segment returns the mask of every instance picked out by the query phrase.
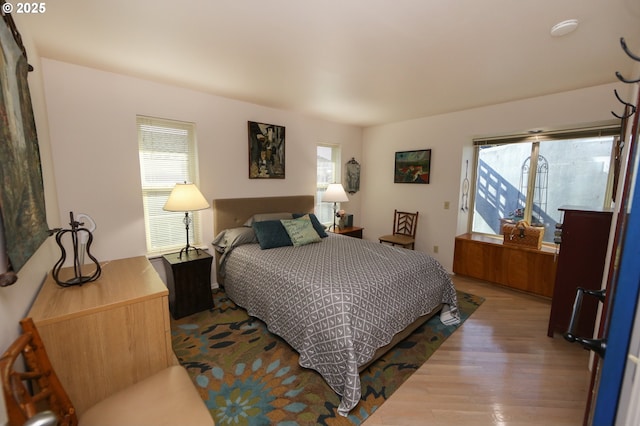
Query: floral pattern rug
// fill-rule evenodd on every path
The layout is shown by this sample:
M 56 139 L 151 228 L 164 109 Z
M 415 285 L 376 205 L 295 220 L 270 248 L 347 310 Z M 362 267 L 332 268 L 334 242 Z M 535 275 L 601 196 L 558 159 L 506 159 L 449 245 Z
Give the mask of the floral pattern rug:
M 347 418 L 338 414 L 339 397 L 314 370 L 298 366 L 298 355 L 286 342 L 269 332 L 263 322 L 248 316 L 245 310 L 235 305 L 222 290 L 214 290 L 214 308 L 177 320 L 171 320 L 173 348 L 179 361 L 188 371 L 217 425 L 278 425 L 282 426 L 305 425 L 359 425 L 381 405 L 411 374 L 417 370 L 460 325 L 444 326 L 436 315 L 361 373 L 362 398 Z M 457 292 L 462 324 L 485 299 L 467 293 Z

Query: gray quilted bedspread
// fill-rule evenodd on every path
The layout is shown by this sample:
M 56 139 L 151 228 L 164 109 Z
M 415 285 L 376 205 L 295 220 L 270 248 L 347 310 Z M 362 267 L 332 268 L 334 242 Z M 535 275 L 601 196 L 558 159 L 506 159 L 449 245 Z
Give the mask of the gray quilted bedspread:
M 456 293 L 449 275 L 439 263 L 427 254 L 349 237 L 331 234 L 321 242 L 299 247 L 284 247 L 266 250 L 261 250 L 258 244 L 248 244 L 235 248 L 226 260 L 225 290 L 233 301 L 267 324 L 269 330 L 285 339 L 300 355 L 299 365 L 318 371 L 335 392 L 342 396 L 338 412 L 345 416 L 358 403 L 361 395 L 358 368 L 371 359 L 377 349 L 389 343 L 395 334 L 402 330 L 420 316 L 430 312 L 441 303 L 449 305 L 449 315 L 458 316 Z

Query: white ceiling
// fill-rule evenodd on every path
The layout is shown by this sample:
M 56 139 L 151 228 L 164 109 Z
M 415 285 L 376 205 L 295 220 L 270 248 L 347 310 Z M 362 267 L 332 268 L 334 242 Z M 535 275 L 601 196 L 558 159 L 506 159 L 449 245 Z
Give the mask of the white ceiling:
M 40 56 L 175 85 L 267 106 L 285 109 L 337 122 L 368 126 L 449 112 L 608 83 L 616 81 L 615 70 L 631 78 L 633 62 L 620 48 L 620 37 L 624 37 L 631 51 L 640 54 L 640 0 L 185 0 L 49 0 L 44 14 L 13 14 L 20 32 L 34 39 Z M 578 30 L 561 38 L 550 37 L 551 26 L 570 17 L 581 21 Z

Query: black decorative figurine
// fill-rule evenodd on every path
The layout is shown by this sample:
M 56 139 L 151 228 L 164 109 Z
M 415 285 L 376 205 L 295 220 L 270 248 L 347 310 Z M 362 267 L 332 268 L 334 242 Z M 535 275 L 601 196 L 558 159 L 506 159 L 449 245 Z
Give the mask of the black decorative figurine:
M 52 275 L 57 284 L 63 287 L 78 285 L 97 280 L 101 273 L 101 266 L 95 257 L 91 255 L 90 248 L 93 238 L 91 231 L 84 226 L 84 223 L 81 223 L 74 219 L 73 212 L 70 212 L 70 223 L 71 229 L 61 229 L 56 232 L 56 241 L 61 250 L 61 257 L 53 268 Z M 60 239 L 67 233 L 71 233 L 74 256 L 74 262 L 73 266 L 74 272 L 74 277 L 65 281 L 59 280 L 59 273 L 66 259 L 66 252 Z M 96 267 L 95 271 L 89 276 L 82 275 L 82 270 L 85 251 L 87 256 L 92 260 Z

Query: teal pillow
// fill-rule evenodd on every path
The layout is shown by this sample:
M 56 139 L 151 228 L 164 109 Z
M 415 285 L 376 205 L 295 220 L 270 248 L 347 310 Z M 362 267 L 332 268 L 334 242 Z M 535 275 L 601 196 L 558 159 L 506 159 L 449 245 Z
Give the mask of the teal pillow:
M 326 232 L 324 225 L 322 225 L 318 219 L 315 214 L 311 213 L 306 214 L 304 213 L 295 213 L 297 214 L 293 214 L 293 218 L 299 218 L 308 215 L 312 223 L 314 228 L 320 237 L 323 238 L 327 237 L 328 235 Z
M 289 235 L 280 220 L 266 220 L 268 221 L 254 222 L 252 227 L 255 232 L 257 239 L 261 249 L 267 249 L 293 245 Z
M 300 246 L 321 241 L 321 238 L 314 228 L 309 216 L 306 215 L 297 219 L 282 220 L 280 221 L 286 230 L 294 246 Z

